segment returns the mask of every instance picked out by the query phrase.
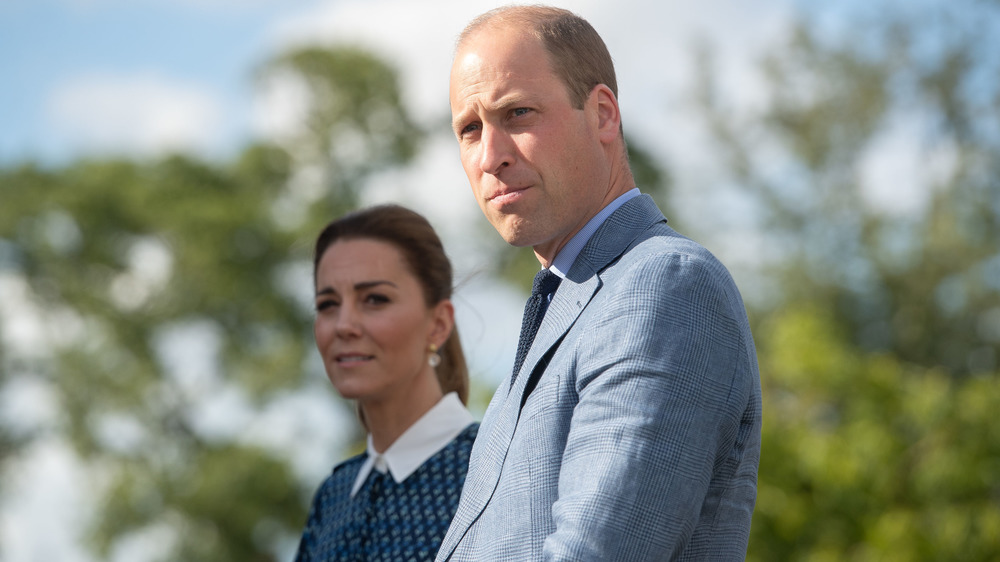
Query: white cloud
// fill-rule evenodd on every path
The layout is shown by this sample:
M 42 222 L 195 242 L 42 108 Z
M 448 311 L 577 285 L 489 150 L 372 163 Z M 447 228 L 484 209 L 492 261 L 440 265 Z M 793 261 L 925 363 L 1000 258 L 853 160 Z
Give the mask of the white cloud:
M 146 155 L 164 151 L 183 151 L 212 149 L 221 140 L 218 133 L 225 119 L 223 102 L 206 88 L 166 78 L 155 73 L 123 74 L 92 73 L 77 76 L 64 81 L 47 100 L 47 115 L 55 136 L 87 153 L 103 153 L 112 152 Z
M 447 85 L 454 39 L 466 22 L 479 13 L 495 6 L 495 2 L 476 0 L 461 2 L 442 0 L 408 2 L 404 0 L 342 1 L 332 0 L 304 10 L 275 23 L 271 44 L 276 51 L 308 44 L 351 44 L 368 48 L 400 69 L 403 89 L 414 110 L 426 117 L 428 111 L 447 113 Z
M 632 107 L 635 113 L 669 104 L 674 90 L 685 87 L 692 76 L 690 69 L 692 38 L 703 36 L 720 47 L 726 58 L 727 82 L 748 96 L 753 92 L 744 82 L 751 80 L 746 71 L 757 48 L 787 23 L 790 7 L 786 0 L 742 2 L 731 0 L 707 0 L 694 9 L 687 3 L 643 0 L 622 0 L 611 5 L 597 0 L 564 0 L 555 4 L 573 11 L 588 19 L 606 41 L 616 64 L 625 109 Z M 276 22 L 272 35 L 272 49 L 279 50 L 303 44 L 326 43 L 349 43 L 371 48 L 398 66 L 403 76 L 403 89 L 417 111 L 447 112 L 447 84 L 455 38 L 467 22 L 477 15 L 498 5 L 494 0 L 426 0 L 418 3 L 404 0 L 330 0 Z
M 207 11 L 225 9 L 229 10 L 255 8 L 287 4 L 290 0 L 62 0 L 61 3 L 72 8 L 85 9 L 114 8 L 120 6 L 140 6 L 145 5 L 154 6 L 161 5 L 173 7 L 179 5 L 195 10 Z

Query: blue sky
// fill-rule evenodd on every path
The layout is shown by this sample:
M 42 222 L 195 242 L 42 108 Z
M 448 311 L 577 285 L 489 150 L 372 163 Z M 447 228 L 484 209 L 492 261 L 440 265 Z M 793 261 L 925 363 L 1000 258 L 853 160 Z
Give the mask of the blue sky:
M 226 156 L 252 136 L 263 133 L 254 125 L 253 67 L 287 45 L 299 42 L 343 40 L 362 43 L 393 57 L 412 57 L 403 66 L 424 73 L 408 77 L 412 92 L 428 101 L 431 79 L 438 82 L 437 96 L 444 96 L 452 37 L 470 17 L 497 4 L 484 1 L 427 0 L 423 2 L 336 0 L 38 0 L 4 0 L 0 10 L 0 165 L 28 158 L 58 163 L 83 155 L 116 153 L 153 154 L 168 148 L 188 149 L 209 157 Z M 787 12 L 787 2 L 780 0 L 708 0 L 694 10 L 679 2 L 627 1 L 610 8 L 598 1 L 568 0 L 559 3 L 591 19 L 613 49 L 622 74 L 646 75 L 630 93 L 643 95 L 642 103 L 666 102 L 669 93 L 663 90 L 684 66 L 679 57 L 695 34 L 702 33 L 734 46 L 760 40 Z M 650 55 L 656 62 L 677 61 L 660 72 L 648 72 Z M 644 70 L 630 68 L 632 62 L 642 63 Z M 755 20 L 759 25 L 748 27 L 739 24 Z
M 162 83 L 192 84 L 229 103 L 228 117 L 220 122 L 222 130 L 204 146 L 213 150 L 231 149 L 249 134 L 246 121 L 235 116 L 248 110 L 252 66 L 269 55 L 266 45 L 267 31 L 277 18 L 316 3 L 307 0 L 230 2 L 86 0 L 16 0 L 0 3 L 0 73 L 5 84 L 0 94 L 0 162 L 29 158 L 61 161 L 87 151 L 87 134 L 72 127 L 61 126 L 52 113 L 56 95 L 63 89 L 90 78 L 158 77 Z

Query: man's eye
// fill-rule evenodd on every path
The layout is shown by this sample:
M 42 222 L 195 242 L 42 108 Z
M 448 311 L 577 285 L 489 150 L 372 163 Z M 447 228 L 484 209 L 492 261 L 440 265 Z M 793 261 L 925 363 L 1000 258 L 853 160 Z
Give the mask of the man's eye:
M 473 133 L 479 129 L 478 123 L 471 123 L 462 128 L 460 132 L 460 136 L 463 137 L 471 133 Z
M 512 116 L 516 117 L 524 115 L 532 111 L 528 108 L 517 108 L 512 111 Z

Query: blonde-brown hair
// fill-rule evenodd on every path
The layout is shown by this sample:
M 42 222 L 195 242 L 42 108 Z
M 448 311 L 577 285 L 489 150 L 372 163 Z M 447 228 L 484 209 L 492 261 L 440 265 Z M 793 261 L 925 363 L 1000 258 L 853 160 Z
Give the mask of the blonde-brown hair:
M 458 49 L 474 33 L 484 27 L 507 27 L 521 30 L 539 39 L 548 56 L 553 70 L 563 83 L 575 108 L 582 109 L 585 101 L 595 86 L 603 83 L 618 97 L 617 82 L 612 58 L 602 38 L 586 20 L 567 10 L 548 6 L 533 5 L 529 6 L 506 6 L 494 9 L 479 16 L 470 22 L 460 35 L 457 43 Z
M 453 289 L 452 267 L 439 238 L 430 224 L 422 215 L 398 205 L 380 205 L 350 213 L 329 223 L 320 233 L 315 244 L 314 259 L 314 284 L 316 271 L 324 253 L 334 242 L 342 240 L 371 239 L 391 244 L 400 251 L 408 267 L 422 287 L 426 305 L 430 308 L 451 297 Z M 463 404 L 467 403 L 469 388 L 468 371 L 456 326 L 452 327 L 451 334 L 438 351 L 441 361 L 435 371 L 443 393 L 456 392 Z

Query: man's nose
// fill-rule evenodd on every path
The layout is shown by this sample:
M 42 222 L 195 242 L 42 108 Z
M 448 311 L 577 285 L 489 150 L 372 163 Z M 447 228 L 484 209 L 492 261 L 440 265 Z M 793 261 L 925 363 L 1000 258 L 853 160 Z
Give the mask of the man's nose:
M 480 165 L 483 172 L 493 175 L 497 175 L 506 167 L 512 164 L 514 160 L 514 144 L 509 134 L 497 127 L 484 125 L 482 130 L 480 144 L 481 148 Z

